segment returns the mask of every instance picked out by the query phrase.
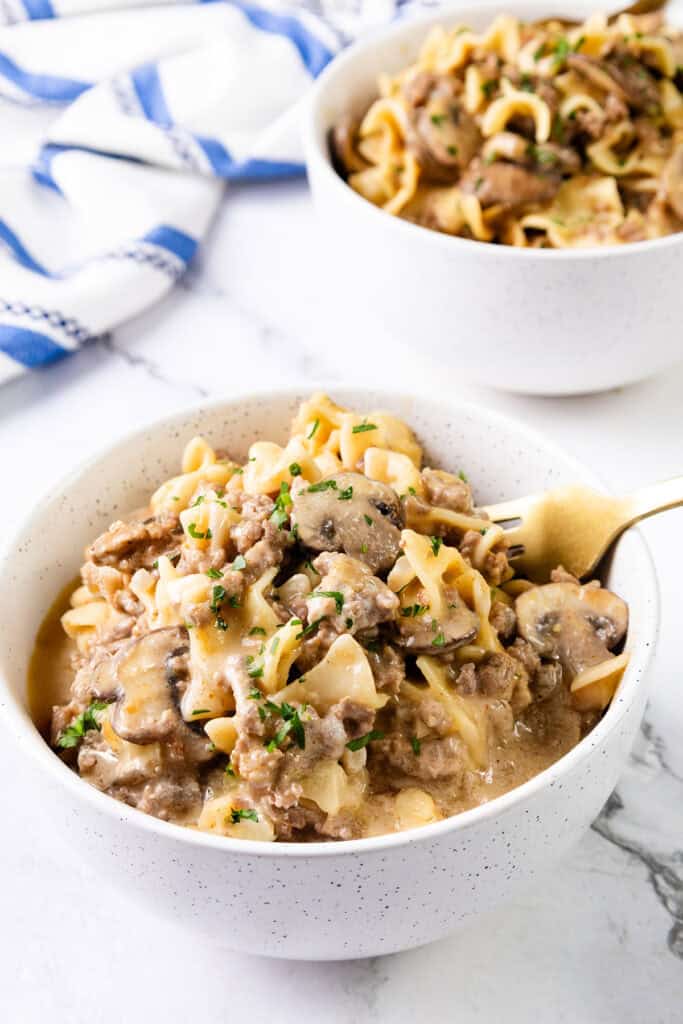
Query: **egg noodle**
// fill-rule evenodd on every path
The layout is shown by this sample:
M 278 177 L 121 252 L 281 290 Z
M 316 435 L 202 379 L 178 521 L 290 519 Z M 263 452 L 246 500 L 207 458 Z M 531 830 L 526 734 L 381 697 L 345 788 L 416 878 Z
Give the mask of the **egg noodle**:
M 664 24 L 660 15 L 620 16 L 612 23 L 598 13 L 581 25 L 567 25 L 556 19 L 530 25 L 502 14 L 481 34 L 463 25 L 450 29 L 435 26 L 425 39 L 416 62 L 395 75 L 379 75 L 379 95 L 359 121 L 349 114 L 333 129 L 332 146 L 338 167 L 354 190 L 389 213 L 447 234 L 523 247 L 569 248 L 623 243 L 659 237 L 683 230 L 683 33 Z
M 596 582 L 583 585 L 560 569 L 544 586 L 516 577 L 507 557 L 505 532 L 474 507 L 466 475 L 423 467 L 423 450 L 411 430 L 389 412 L 354 413 L 318 393 L 300 406 L 285 444 L 256 439 L 242 465 L 197 436 L 185 446 L 180 473 L 153 492 L 148 507 L 111 527 L 91 544 L 67 610 L 61 610 L 59 649 L 38 645 L 31 669 L 34 692 L 46 692 L 58 664 L 68 664 L 60 697 L 51 712 L 54 749 L 90 784 L 150 814 L 220 835 L 261 840 L 345 839 L 414 827 L 489 799 L 541 770 L 580 740 L 611 700 L 628 656 L 612 653 L 627 632 L 627 605 Z M 503 46 L 506 22 L 495 29 Z

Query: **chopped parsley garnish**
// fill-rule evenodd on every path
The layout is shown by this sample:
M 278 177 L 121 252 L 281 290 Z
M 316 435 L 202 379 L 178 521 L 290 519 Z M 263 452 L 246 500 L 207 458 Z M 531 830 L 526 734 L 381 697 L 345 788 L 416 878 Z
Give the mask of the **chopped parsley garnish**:
M 248 695 L 248 699 L 253 700 L 258 700 L 262 699 L 263 694 L 257 687 L 253 687 L 250 691 Z
M 533 55 L 533 59 L 537 62 L 541 60 L 545 53 L 545 41 L 536 50 Z
M 288 508 L 292 505 L 292 501 L 289 491 L 289 486 L 287 482 L 283 481 L 280 486 L 280 491 L 275 501 L 275 508 L 270 518 L 281 530 L 288 519 Z
M 468 483 L 468 479 L 464 471 L 460 470 L 459 469 L 458 475 L 459 479 L 466 483 Z
M 360 553 L 362 554 L 366 554 L 368 550 L 368 546 L 366 543 L 362 543 L 360 547 Z
M 343 501 L 351 500 L 353 496 L 353 488 L 354 487 L 350 486 L 342 490 L 341 490 L 338 496 L 338 500 Z
M 371 742 L 375 740 L 379 740 L 384 738 L 384 733 L 374 730 L 372 730 L 364 735 L 349 741 L 346 745 L 347 748 L 352 751 L 356 751 L 364 748 Z
M 435 125 L 440 126 L 446 119 L 446 114 L 432 114 L 430 117 L 431 122 Z
M 101 727 L 95 713 L 101 711 L 108 706 L 106 702 L 94 701 L 61 732 L 57 740 L 57 745 L 64 749 L 74 748 L 79 745 L 87 731 L 94 730 L 100 731 Z
M 435 557 L 438 555 L 443 543 L 443 539 L 441 537 L 437 537 L 431 536 L 430 541 L 432 552 Z
M 574 45 L 574 52 L 578 52 L 586 41 L 586 37 L 581 35 Z
M 223 616 L 218 615 L 215 620 L 215 624 L 218 629 L 222 631 L 227 631 L 228 625 L 226 621 L 221 617 Z
M 497 86 L 497 80 L 491 79 L 482 83 L 481 90 L 484 94 L 487 99 L 491 97 Z
M 224 767 L 225 774 L 233 778 L 238 778 L 237 773 L 234 768 L 232 764 L 230 759 L 228 757 L 228 760 Z
M 458 154 L 458 146 L 450 144 L 446 147 L 449 154 L 455 158 Z
M 488 528 L 483 528 L 480 531 L 480 533 L 483 537 L 488 532 Z
M 214 586 L 212 590 L 212 601 L 210 605 L 210 610 L 215 613 L 218 613 L 222 604 L 226 597 L 226 589 L 220 584 Z
M 352 434 L 356 434 L 371 431 L 378 429 L 376 425 L 371 423 L 363 422 L 363 423 L 353 426 L 352 430 Z
M 337 614 L 341 614 L 342 609 L 344 605 L 344 594 L 338 591 L 314 591 L 310 596 L 311 598 L 321 596 L 330 598 L 335 601 L 336 609 Z
M 223 574 L 220 570 L 214 568 L 210 568 L 206 573 L 209 578 L 216 579 L 222 578 Z
M 350 616 L 345 619 L 345 625 L 347 629 L 351 629 L 353 626 L 353 620 Z
M 295 638 L 298 639 L 304 638 L 310 635 L 317 630 L 317 629 L 322 621 L 326 620 L 327 616 L 322 616 L 311 623 L 298 633 Z
M 369 515 L 365 514 L 364 515 L 364 519 L 368 526 L 372 526 L 373 524 L 373 520 Z
M 241 571 L 245 569 L 247 565 L 246 560 L 242 554 L 237 555 L 232 564 L 231 568 L 237 571 Z
M 198 709 L 194 709 L 191 714 L 193 715 L 191 716 L 198 716 L 198 715 L 211 713 L 209 708 L 202 708 Z
M 207 540 L 212 538 L 212 531 L 208 526 L 205 532 L 198 531 L 196 523 L 193 522 L 188 525 L 188 532 L 191 537 L 195 539 Z
M 309 486 L 306 490 L 310 493 L 316 493 L 331 489 L 337 490 L 337 485 L 336 480 L 329 480 L 323 480 Z
M 319 419 L 316 419 L 313 424 L 309 433 L 307 436 L 307 439 L 312 439 L 317 431 L 320 424 Z
M 408 488 L 408 494 L 415 496 L 416 494 L 416 490 L 414 487 L 410 486 Z
M 317 575 L 319 575 L 315 569 L 311 561 L 307 559 L 304 563 L 304 568 L 308 569 L 311 572 Z
M 255 626 L 250 630 L 248 635 L 251 636 L 257 635 L 261 635 L 266 636 L 266 631 L 263 627 Z
M 196 507 L 202 503 L 203 503 L 205 499 L 204 495 L 199 495 L 196 499 L 189 507 L 193 508 Z
M 305 730 L 298 710 L 286 702 L 278 704 L 268 700 L 266 706 L 271 713 L 281 716 L 282 722 L 272 739 L 265 743 L 266 748 L 271 752 L 280 746 L 286 737 L 291 733 L 292 738 L 301 749 L 305 749 Z M 303 705 L 301 711 L 305 711 L 306 705 Z
M 571 51 L 571 46 L 566 37 L 561 37 L 556 41 L 554 49 L 555 64 L 559 65 L 563 63 Z
M 158 564 L 159 566 L 158 559 L 156 559 L 152 564 L 152 568 L 154 569 L 158 569 Z
M 421 751 L 421 742 L 417 736 L 413 736 L 410 741 L 413 752 L 415 756 L 419 756 Z
M 302 471 L 301 466 L 297 462 L 293 462 L 289 467 L 290 476 L 295 477 L 301 475 Z
M 257 666 L 252 665 L 247 671 L 250 678 L 262 678 L 264 670 L 263 665 Z
M 432 640 L 432 646 L 441 647 L 445 646 L 445 637 L 443 632 L 439 632 L 437 636 Z
M 480 176 L 476 179 L 474 189 L 475 187 L 475 191 L 478 191 L 483 183 L 484 182 L 484 178 Z
M 534 82 L 531 76 L 525 73 L 521 76 L 520 88 L 524 91 L 531 92 L 535 92 Z
M 239 809 L 231 809 L 230 819 L 231 823 L 236 824 L 243 820 L 250 820 L 257 823 L 259 820 L 256 810 L 252 809 L 239 808 Z
M 428 610 L 428 605 L 422 605 L 417 603 L 410 606 L 401 607 L 401 615 L 404 617 L 418 617 Z

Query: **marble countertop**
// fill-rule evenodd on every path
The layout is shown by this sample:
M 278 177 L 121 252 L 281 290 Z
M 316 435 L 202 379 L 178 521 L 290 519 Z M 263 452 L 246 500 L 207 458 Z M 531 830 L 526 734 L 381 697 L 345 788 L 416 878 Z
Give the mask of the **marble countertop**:
M 673 1024 L 682 1020 L 683 1000 L 683 707 L 679 650 L 682 508 L 644 525 L 661 578 L 663 616 L 650 705 L 637 746 L 614 796 L 578 849 L 533 892 L 440 943 L 393 957 L 338 964 L 284 963 L 245 957 L 229 950 L 227 937 L 206 945 L 180 923 L 170 926 L 83 867 L 76 853 L 50 832 L 40 812 L 40 782 L 27 764 L 16 762 L 9 736 L 0 745 L 0 819 L 3 823 L 0 859 L 0 1017 L 9 1024 L 33 1024 L 48 1018 L 64 1024 L 239 1019 L 270 1024 L 311 1019 L 333 1024 L 361 1021 L 485 1023 L 504 1017 L 509 1024 L 538 1020 L 579 1024 Z M 0 439 L 5 487 L 0 513 L 2 534 L 17 530 L 26 511 L 67 471 L 121 433 L 197 400 L 286 384 L 376 382 L 380 377 L 398 388 L 442 391 L 455 398 L 487 403 L 541 429 L 589 464 L 616 490 L 681 473 L 683 367 L 620 392 L 562 400 L 504 395 L 448 379 L 414 355 L 395 353 L 381 339 L 350 334 L 335 314 L 345 295 L 333 294 L 306 186 L 298 182 L 231 190 L 198 262 L 171 296 L 155 309 L 48 371 L 15 381 L 0 392 Z

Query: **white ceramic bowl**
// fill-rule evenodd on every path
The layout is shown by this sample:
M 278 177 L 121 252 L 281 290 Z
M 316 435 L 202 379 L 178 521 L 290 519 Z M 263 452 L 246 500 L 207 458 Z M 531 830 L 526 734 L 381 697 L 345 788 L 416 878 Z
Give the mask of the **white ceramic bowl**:
M 303 135 L 309 179 L 317 209 L 336 318 L 345 317 L 349 347 L 366 345 L 369 337 L 415 349 L 446 372 L 462 374 L 490 386 L 520 392 L 553 395 L 599 391 L 642 379 L 682 359 L 681 318 L 683 311 L 683 233 L 652 241 L 582 250 L 524 250 L 448 236 L 392 217 L 357 194 L 337 174 L 330 163 L 327 132 L 345 111 L 363 112 L 375 95 L 378 72 L 395 72 L 413 61 L 430 25 L 465 23 L 478 30 L 489 24 L 497 11 L 488 3 L 474 6 L 459 5 L 412 20 L 399 22 L 352 47 L 331 63 L 318 82 L 304 118 Z M 596 0 L 511 0 L 500 7 L 529 21 L 555 13 L 584 18 L 596 8 Z M 676 8 L 669 15 L 676 22 Z
M 44 798 L 38 812 L 52 821 L 50 827 L 68 831 L 69 843 L 129 891 L 190 925 L 198 925 L 238 950 L 290 958 L 338 959 L 389 953 L 440 938 L 466 919 L 504 901 L 578 841 L 607 798 L 627 757 L 645 702 L 644 678 L 656 636 L 657 596 L 655 574 L 643 539 L 634 531 L 620 541 L 607 582 L 631 604 L 628 645 L 633 655 L 615 700 L 593 732 L 559 762 L 524 785 L 482 807 L 417 830 L 364 840 L 322 844 L 259 844 L 211 836 L 156 820 L 95 790 L 66 767 L 46 745 L 28 716 L 26 694 L 27 665 L 38 625 L 56 591 L 76 574 L 85 544 L 115 518 L 140 505 L 160 482 L 177 472 L 183 444 L 198 432 L 243 459 L 254 437 L 283 440 L 301 394 L 287 392 L 225 401 L 179 414 L 117 442 L 40 503 L 0 563 L 0 622 L 5 624 L 0 645 L 0 713 L 18 743 L 17 777 L 25 755 L 41 766 Z M 386 407 L 414 426 L 433 464 L 467 469 L 480 500 L 488 502 L 576 480 L 592 482 L 589 472 L 541 437 L 510 420 L 481 409 L 366 390 L 339 389 L 332 397 L 359 410 Z

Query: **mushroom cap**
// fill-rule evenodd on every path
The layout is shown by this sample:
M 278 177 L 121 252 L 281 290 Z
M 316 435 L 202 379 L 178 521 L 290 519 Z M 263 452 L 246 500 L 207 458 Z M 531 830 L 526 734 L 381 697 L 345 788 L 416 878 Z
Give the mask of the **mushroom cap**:
M 152 631 L 134 639 L 120 648 L 114 656 L 100 662 L 95 668 L 91 688 L 95 697 L 104 700 L 114 700 L 109 715 L 110 724 L 119 737 L 127 741 L 138 744 L 146 744 L 167 739 L 178 726 L 180 719 L 174 691 L 181 669 L 181 657 L 188 649 L 188 633 L 183 627 L 170 627 Z
M 292 492 L 292 520 L 296 524 L 300 543 L 315 551 L 334 551 L 343 552 L 364 563 L 375 573 L 390 569 L 399 555 L 402 510 L 398 495 L 390 486 L 353 472 L 343 472 L 311 486 L 298 488 Z
M 571 677 L 588 667 L 606 660 L 610 651 L 625 635 L 628 624 L 628 607 L 622 599 L 607 589 L 592 585 L 584 586 L 571 582 L 557 582 L 531 588 L 518 596 L 515 605 L 519 633 L 544 657 L 559 661 Z
M 446 588 L 446 595 L 448 606 L 448 616 L 439 622 L 430 615 L 429 608 L 419 614 L 401 614 L 397 622 L 398 633 L 396 642 L 405 649 L 406 653 L 429 654 L 436 657 L 449 653 L 458 647 L 473 641 L 477 634 L 479 626 L 478 616 L 466 605 L 456 589 Z
M 429 84 L 427 95 L 416 97 L 421 101 L 409 109 L 406 130 L 406 146 L 414 155 L 420 166 L 423 178 L 432 182 L 447 184 L 457 181 L 460 174 L 480 148 L 482 137 L 479 128 L 474 119 L 464 108 L 455 96 L 452 79 L 435 77 Z

